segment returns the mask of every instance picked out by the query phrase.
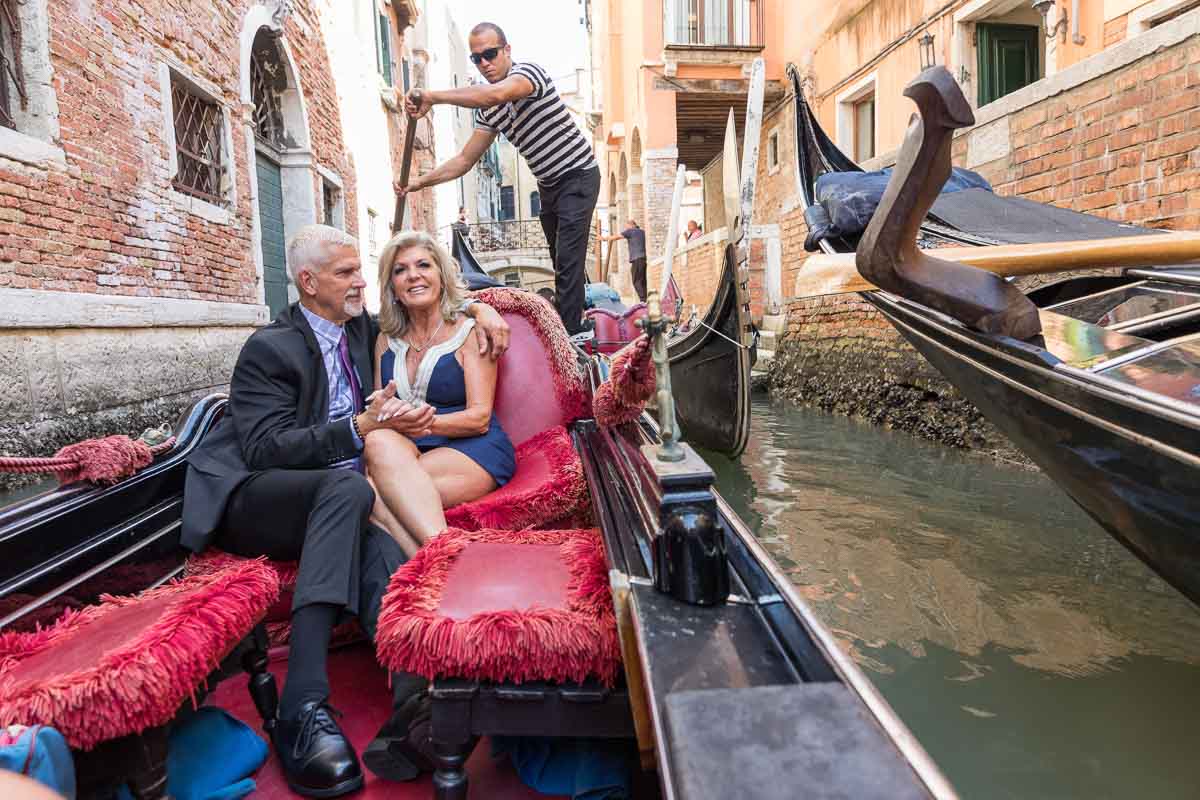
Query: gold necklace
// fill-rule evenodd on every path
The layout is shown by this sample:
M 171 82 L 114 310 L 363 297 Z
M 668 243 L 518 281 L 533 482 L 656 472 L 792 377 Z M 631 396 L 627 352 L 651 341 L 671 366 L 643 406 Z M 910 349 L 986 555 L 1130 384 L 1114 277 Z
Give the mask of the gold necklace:
M 443 317 L 430 336 L 426 338 L 425 342 L 421 345 L 416 344 L 410 340 L 409 343 L 417 352 L 423 352 L 429 345 L 432 340 L 440 331 L 445 321 Z

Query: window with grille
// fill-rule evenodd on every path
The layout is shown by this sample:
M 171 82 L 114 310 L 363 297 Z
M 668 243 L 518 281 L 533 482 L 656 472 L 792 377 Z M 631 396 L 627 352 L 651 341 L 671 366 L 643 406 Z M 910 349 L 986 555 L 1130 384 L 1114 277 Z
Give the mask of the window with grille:
M 521 288 L 520 273 L 515 271 L 513 272 L 506 272 L 503 277 L 503 282 L 506 287 L 514 287 Z
M 287 141 L 283 112 L 282 93 L 287 87 L 287 80 L 277 45 L 270 36 L 260 33 L 255 40 L 250 67 L 251 93 L 254 107 L 253 118 L 254 131 L 258 140 L 280 150 L 286 149 Z
M 223 148 L 223 118 L 221 107 L 214 101 L 206 97 L 176 74 L 171 73 L 171 87 L 178 170 L 172 185 L 179 191 L 218 205 L 225 204 L 224 176 L 225 166 Z
M 18 102 L 23 110 L 26 106 L 28 99 L 25 88 L 23 71 L 21 64 L 21 32 L 18 0 L 0 0 L 0 125 L 16 129 L 13 103 Z
M 379 13 L 376 27 L 377 49 L 377 68 L 387 86 L 393 86 L 390 28 L 387 15 Z
M 368 209 L 368 251 L 370 255 L 378 255 L 378 214 L 373 210 Z

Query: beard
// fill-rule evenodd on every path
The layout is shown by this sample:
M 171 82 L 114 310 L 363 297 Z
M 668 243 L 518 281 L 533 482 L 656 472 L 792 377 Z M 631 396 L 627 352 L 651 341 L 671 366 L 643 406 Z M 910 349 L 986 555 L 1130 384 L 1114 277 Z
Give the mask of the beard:
M 344 301 L 343 310 L 346 315 L 352 318 L 356 317 L 362 314 L 364 310 L 364 301 L 361 295 L 351 297 L 347 297 Z

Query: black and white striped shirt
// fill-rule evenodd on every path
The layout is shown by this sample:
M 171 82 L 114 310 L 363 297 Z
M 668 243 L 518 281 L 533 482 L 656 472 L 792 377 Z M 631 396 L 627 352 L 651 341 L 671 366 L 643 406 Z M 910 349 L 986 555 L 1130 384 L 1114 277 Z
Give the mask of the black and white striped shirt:
M 541 67 L 531 63 L 522 62 L 513 65 L 508 75 L 521 75 L 530 81 L 535 90 L 527 97 L 490 108 L 476 109 L 475 126 L 485 131 L 502 133 L 520 152 L 539 183 L 552 185 L 569 171 L 598 166 L 591 145 L 575 123 L 547 73 Z

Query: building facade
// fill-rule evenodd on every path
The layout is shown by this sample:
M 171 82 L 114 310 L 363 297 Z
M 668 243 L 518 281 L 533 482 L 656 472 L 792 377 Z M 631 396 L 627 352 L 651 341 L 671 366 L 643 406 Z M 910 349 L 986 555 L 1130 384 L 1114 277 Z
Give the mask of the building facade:
M 225 386 L 241 342 L 289 301 L 284 242 L 303 224 L 324 221 L 360 237 L 369 274 L 371 215 L 383 220 L 375 241 L 387 236 L 392 208 L 387 198 L 400 122 L 392 115 L 368 114 L 370 135 L 360 130 L 367 97 L 386 107 L 390 95 L 379 87 L 384 46 L 393 70 L 401 70 L 401 25 L 411 23 L 416 11 L 406 2 L 358 2 L 353 15 L 331 0 L 114 5 L 53 0 L 0 0 L 0 39 L 5 67 L 0 98 L 0 451 L 16 454 L 43 453 L 91 435 L 121 432 L 136 434 L 145 426 L 171 420 L 194 397 Z M 368 183 L 372 170 L 386 177 Z

